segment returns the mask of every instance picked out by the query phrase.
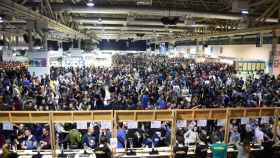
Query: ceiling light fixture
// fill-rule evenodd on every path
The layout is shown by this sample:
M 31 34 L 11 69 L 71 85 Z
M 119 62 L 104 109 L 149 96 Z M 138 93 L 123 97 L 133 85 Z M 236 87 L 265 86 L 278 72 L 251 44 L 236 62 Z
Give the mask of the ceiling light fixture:
M 93 2 L 93 0 L 88 0 L 87 4 L 85 4 L 89 7 L 94 7 L 95 5 Z
M 98 23 L 102 23 L 102 18 L 99 18 L 98 21 Z
M 249 13 L 249 11 L 247 10 L 241 10 L 241 14 L 244 15 L 248 15 Z

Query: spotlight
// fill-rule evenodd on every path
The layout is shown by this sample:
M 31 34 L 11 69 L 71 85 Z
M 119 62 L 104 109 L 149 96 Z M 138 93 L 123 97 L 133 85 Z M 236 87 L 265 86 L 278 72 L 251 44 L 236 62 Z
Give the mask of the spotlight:
M 95 5 L 92 0 L 89 0 L 86 5 L 89 7 L 94 7 Z
M 247 10 L 241 10 L 241 14 L 244 15 L 248 15 L 249 13 L 249 11 Z

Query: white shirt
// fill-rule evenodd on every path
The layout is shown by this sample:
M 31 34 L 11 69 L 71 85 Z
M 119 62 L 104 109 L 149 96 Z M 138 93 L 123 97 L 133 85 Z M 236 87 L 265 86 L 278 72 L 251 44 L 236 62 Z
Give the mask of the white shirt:
M 264 140 L 264 133 L 258 128 L 255 129 L 255 134 L 256 142 L 259 143 L 263 142 Z
M 184 134 L 185 142 L 185 144 L 194 143 L 198 141 L 198 133 L 191 130 L 190 130 Z

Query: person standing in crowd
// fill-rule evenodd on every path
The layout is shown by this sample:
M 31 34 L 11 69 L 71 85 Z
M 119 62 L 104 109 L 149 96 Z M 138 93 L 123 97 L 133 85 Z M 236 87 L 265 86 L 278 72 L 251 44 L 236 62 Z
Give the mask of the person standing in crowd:
M 196 126 L 194 127 L 190 127 L 189 129 L 184 135 L 185 144 L 188 145 L 195 145 L 198 141 L 199 143 L 199 136 L 197 131 L 197 127 Z
M 101 137 L 100 139 L 100 143 L 96 149 L 95 148 L 95 152 L 96 158 L 112 158 L 112 150 L 110 146 L 107 141 L 107 138 L 105 137 Z
M 69 125 L 72 126 L 66 138 L 67 144 L 68 142 L 70 146 L 68 146 L 72 149 L 78 149 L 80 145 L 81 141 L 81 133 L 77 130 L 75 125 Z
M 250 150 L 251 152 L 250 143 L 248 142 L 243 142 L 243 144 L 241 145 L 237 144 L 239 143 L 235 144 L 237 148 L 238 152 L 237 158 L 250 158 Z
M 240 133 L 238 131 L 238 127 L 236 126 L 234 126 L 230 132 L 230 139 L 229 144 L 238 144 L 240 142 L 241 138 L 240 137 Z
M 92 67 L 68 68 L 56 68 L 52 67 L 49 75 L 42 76 L 30 75 L 27 69 L 15 70 L 0 70 L 1 76 L 0 75 L 1 83 L 0 92 L 3 104 L 0 108 L 4 110 L 24 110 L 28 111 L 35 110 L 51 110 L 55 109 L 60 110 L 99 110 L 114 109 L 124 110 L 128 109 L 135 110 L 138 108 L 143 109 L 157 109 L 178 108 L 183 109 L 197 107 L 206 107 L 210 108 L 217 107 L 230 107 L 245 106 L 255 107 L 264 105 L 269 106 L 278 106 L 280 102 L 280 93 L 273 93 L 280 90 L 276 85 L 280 84 L 280 78 L 263 73 L 258 73 L 259 78 L 248 77 L 248 79 L 244 79 L 235 73 L 234 66 L 220 63 L 196 63 L 189 59 L 177 58 L 171 59 L 167 57 L 154 55 L 130 56 L 115 55 L 112 57 L 114 62 L 110 68 Z M 72 103 L 70 108 L 68 103 Z
M 25 129 L 24 134 L 24 138 L 22 143 L 21 144 L 21 148 L 27 150 L 32 150 L 37 148 L 37 141 L 33 135 L 31 133 L 30 129 Z
M 40 145 L 41 149 L 50 149 L 51 147 L 50 140 L 49 129 L 46 127 L 44 127 L 42 131 L 43 133 L 42 138 L 40 142 Z
M 260 128 L 258 125 L 255 129 L 255 142 L 258 144 L 262 144 L 264 141 L 264 133 Z
M 126 131 L 124 127 L 123 123 L 119 123 L 118 127 L 117 136 L 117 148 L 125 148 L 126 140 Z
M 173 154 L 174 152 L 175 156 L 174 158 L 188 158 L 188 146 L 185 146 L 184 141 L 184 137 L 180 136 L 178 136 L 176 144 L 173 149 Z
M 93 127 L 89 127 L 87 133 L 83 136 L 82 141 L 83 146 L 84 146 L 94 149 L 98 146 L 98 141 L 100 140 L 96 139 L 96 136 L 94 136 L 94 131 Z

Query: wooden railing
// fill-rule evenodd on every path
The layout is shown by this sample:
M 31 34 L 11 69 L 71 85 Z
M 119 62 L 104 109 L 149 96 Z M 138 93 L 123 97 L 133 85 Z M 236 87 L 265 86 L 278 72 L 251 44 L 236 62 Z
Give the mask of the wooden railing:
M 277 125 L 280 113 L 280 108 L 218 108 L 216 109 L 193 109 L 195 110 L 188 109 L 184 110 L 180 109 L 174 110 L 125 110 L 115 111 L 111 110 L 103 111 L 46 111 L 39 112 L 35 111 L 0 111 L 0 123 L 10 122 L 11 123 L 46 123 L 50 125 L 51 140 L 51 144 L 53 157 L 55 157 L 56 142 L 54 126 L 55 123 L 70 123 L 83 122 L 106 121 L 111 121 L 112 125 L 112 137 L 116 139 L 117 127 L 118 122 L 136 121 L 139 122 L 162 121 L 168 121 L 172 123 L 171 147 L 175 144 L 176 136 L 176 124 L 178 120 L 225 120 L 225 136 L 224 140 L 226 144 L 228 142 L 230 122 L 231 119 L 249 118 L 272 117 L 274 120 L 274 136 L 276 135 Z

